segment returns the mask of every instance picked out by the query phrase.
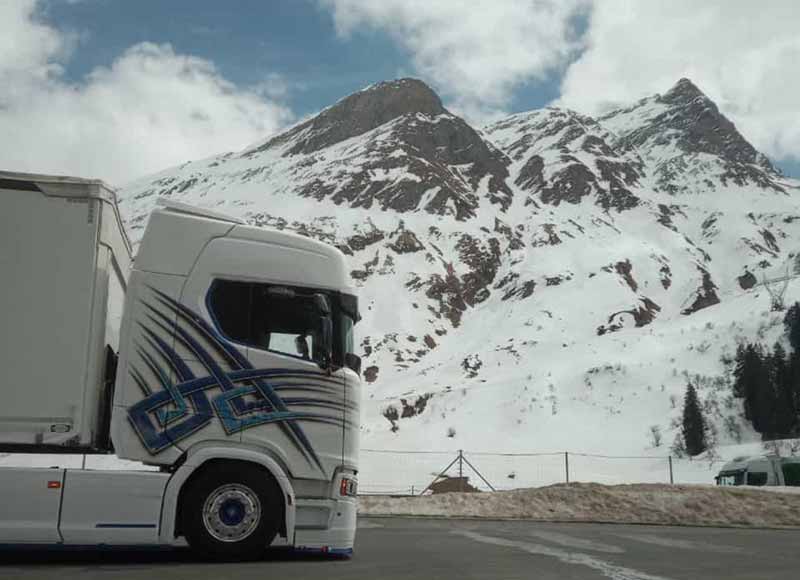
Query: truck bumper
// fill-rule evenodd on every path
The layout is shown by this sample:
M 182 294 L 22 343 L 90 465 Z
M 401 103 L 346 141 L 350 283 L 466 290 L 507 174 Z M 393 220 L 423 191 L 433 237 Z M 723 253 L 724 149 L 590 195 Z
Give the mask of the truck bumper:
M 343 498 L 336 500 L 297 500 L 297 519 L 294 540 L 294 547 L 299 550 L 326 553 L 333 555 L 348 556 L 352 554 L 356 530 L 357 502 L 356 498 Z

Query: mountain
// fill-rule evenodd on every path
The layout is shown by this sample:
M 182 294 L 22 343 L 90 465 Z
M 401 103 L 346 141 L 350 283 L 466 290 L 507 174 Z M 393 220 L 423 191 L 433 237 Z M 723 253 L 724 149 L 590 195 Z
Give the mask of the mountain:
M 716 105 L 688 79 L 683 78 L 665 94 L 643 99 L 631 107 L 611 112 L 601 117 L 599 121 L 617 134 L 616 144 L 623 149 L 643 155 L 651 167 L 657 188 L 669 193 L 699 193 L 734 186 L 742 188 L 753 187 L 786 193 L 780 182 L 780 176 L 765 155 L 761 154 L 741 135 L 732 122 L 721 113 Z
M 610 454 L 668 454 L 667 448 L 650 449 L 647 432 L 655 424 L 671 444 L 687 381 L 695 383 L 719 448 L 756 438 L 741 417 L 741 404 L 730 396 L 728 359 L 741 339 L 775 340 L 781 333 L 781 313 L 770 313 L 768 295 L 757 281 L 792 264 L 800 241 L 800 183 L 781 176 L 697 87 L 684 78 L 668 91 L 595 119 L 566 109 L 553 108 L 516 114 L 478 130 L 447 110 L 434 92 L 419 80 L 402 79 L 369 86 L 280 134 L 244 150 L 185 164 L 135 182 L 120 192 L 120 204 L 133 240 L 137 240 L 158 195 L 220 210 L 257 224 L 289 229 L 336 244 L 347 255 L 364 314 L 359 330 L 365 382 L 363 429 L 364 447 L 396 449 L 463 449 L 501 451 L 571 450 Z M 421 483 L 434 467 L 420 462 L 402 464 L 401 476 L 392 457 L 366 456 L 363 476 L 370 484 Z M 800 289 L 791 284 L 788 297 L 800 299 Z

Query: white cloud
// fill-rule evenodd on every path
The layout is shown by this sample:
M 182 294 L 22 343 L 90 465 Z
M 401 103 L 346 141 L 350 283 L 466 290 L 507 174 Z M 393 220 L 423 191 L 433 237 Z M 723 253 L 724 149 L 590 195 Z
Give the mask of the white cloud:
M 800 34 L 798 30 L 800 6 L 796 0 L 772 0 L 766 3 L 747 0 L 658 0 L 643 2 L 636 0 L 596 0 L 589 24 L 585 52 L 569 67 L 563 80 L 561 104 L 589 112 L 598 112 L 614 104 L 629 103 L 645 95 L 666 91 L 681 77 L 689 77 L 736 123 L 742 133 L 759 149 L 776 158 L 800 158 Z
M 72 36 L 39 21 L 37 0 L 17 0 L 0 3 L 0 155 L 3 169 L 74 174 L 89 177 L 99 177 L 117 184 L 182 162 L 241 147 L 271 133 L 290 119 L 290 112 L 272 98 L 285 90 L 279 79 L 270 78 L 254 89 L 243 89 L 225 80 L 209 61 L 176 53 L 170 46 L 141 43 L 126 50 L 108 68 L 98 68 L 79 83 L 66 82 L 61 66 L 75 43 Z
M 576 50 L 574 19 L 588 4 L 583 0 L 473 0 L 467 3 L 460 0 L 319 0 L 323 5 L 331 10 L 339 33 L 346 36 L 366 26 L 384 30 L 410 52 L 416 69 L 447 96 L 454 99 L 456 108 L 473 112 L 490 111 L 507 105 L 515 89 L 523 83 L 544 78 L 564 65 Z

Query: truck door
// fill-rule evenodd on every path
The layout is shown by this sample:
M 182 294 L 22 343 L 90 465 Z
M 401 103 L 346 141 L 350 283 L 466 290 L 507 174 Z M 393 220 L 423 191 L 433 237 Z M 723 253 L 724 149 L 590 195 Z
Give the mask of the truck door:
M 232 379 L 215 407 L 229 437 L 271 449 L 288 467 L 294 477 L 330 480 L 342 460 L 345 412 L 344 373 L 341 369 L 329 371 L 331 363 L 325 350 L 325 317 L 332 326 L 331 312 L 323 313 L 321 304 L 330 302 L 328 294 L 317 289 L 218 279 L 213 281 L 208 296 L 207 306 L 215 323 L 228 345 L 244 355 L 230 374 Z M 328 342 L 332 341 L 330 328 Z
M 58 529 L 59 511 L 62 497 L 65 469 L 21 468 L 3 467 L 0 477 L 0 543 L 36 543 L 53 544 L 61 541 Z

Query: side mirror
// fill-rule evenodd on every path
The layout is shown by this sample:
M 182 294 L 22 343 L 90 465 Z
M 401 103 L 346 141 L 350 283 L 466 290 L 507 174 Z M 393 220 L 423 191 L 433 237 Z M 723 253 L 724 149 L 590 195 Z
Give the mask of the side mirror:
M 318 313 L 322 315 L 330 315 L 331 311 L 330 304 L 328 299 L 325 295 L 320 293 L 316 293 L 313 297 L 315 307 Z
M 361 359 L 359 356 L 352 353 L 346 353 L 344 360 L 345 366 L 353 371 L 360 376 L 361 372 Z
M 320 336 L 321 343 L 319 349 L 322 355 L 318 361 L 319 366 L 324 369 L 330 369 L 332 360 L 333 332 L 333 328 L 330 304 L 327 297 L 323 294 L 314 294 L 314 302 L 315 308 L 320 317 L 319 319 L 321 335 Z
M 320 349 L 322 353 L 322 357 L 319 362 L 321 368 L 326 369 L 330 368 L 332 360 L 332 321 L 330 316 L 322 316 L 320 319 L 321 331 L 321 342 Z

